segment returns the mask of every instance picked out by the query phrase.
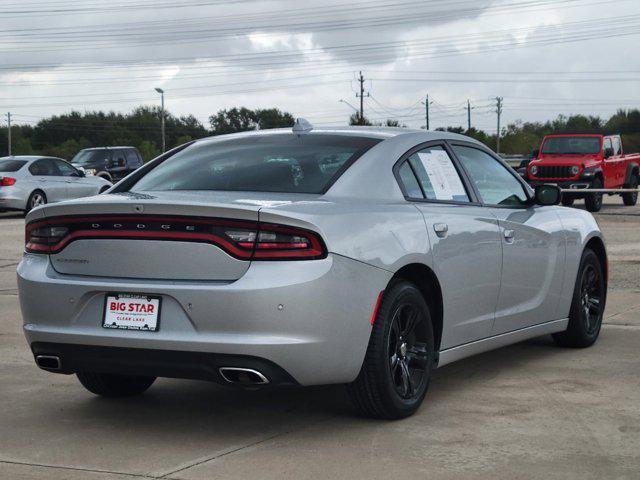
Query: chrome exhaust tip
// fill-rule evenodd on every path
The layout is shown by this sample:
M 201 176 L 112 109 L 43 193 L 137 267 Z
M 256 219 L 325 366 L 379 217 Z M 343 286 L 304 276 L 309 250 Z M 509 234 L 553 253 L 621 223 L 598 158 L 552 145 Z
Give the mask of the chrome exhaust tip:
M 251 369 L 235 367 L 222 367 L 218 369 L 220 374 L 224 380 L 232 384 L 246 386 L 267 385 L 269 381 L 261 372 Z
M 61 359 L 57 356 L 42 355 L 38 355 L 35 359 L 38 366 L 43 369 L 48 370 L 61 370 Z

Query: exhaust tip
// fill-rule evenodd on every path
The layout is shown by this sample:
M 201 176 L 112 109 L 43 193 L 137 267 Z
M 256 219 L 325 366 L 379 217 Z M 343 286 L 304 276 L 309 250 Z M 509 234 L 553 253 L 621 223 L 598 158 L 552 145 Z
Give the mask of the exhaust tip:
M 61 361 L 58 356 L 38 355 L 36 358 L 36 362 L 39 367 L 46 370 L 61 370 Z
M 234 384 L 248 386 L 265 385 L 269 383 L 269 380 L 260 372 L 256 370 L 236 367 L 222 367 L 218 369 L 220 374 L 227 382 Z

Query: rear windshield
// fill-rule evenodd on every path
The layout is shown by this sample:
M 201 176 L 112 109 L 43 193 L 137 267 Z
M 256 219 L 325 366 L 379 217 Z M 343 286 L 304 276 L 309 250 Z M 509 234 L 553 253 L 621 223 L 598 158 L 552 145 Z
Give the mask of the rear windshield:
M 542 149 L 541 153 L 546 154 L 596 154 L 600 152 L 600 137 L 552 137 L 545 140 Z
M 16 172 L 22 168 L 27 162 L 22 160 L 12 160 L 14 159 L 2 160 L 0 158 L 0 172 Z
M 262 136 L 251 136 L 218 142 L 196 143 L 177 153 L 146 174 L 132 187 L 131 191 L 182 191 L 186 190 L 213 191 L 245 191 L 299 193 L 323 193 L 352 162 L 382 140 L 348 136 L 316 134 L 297 135 L 289 134 L 274 134 Z

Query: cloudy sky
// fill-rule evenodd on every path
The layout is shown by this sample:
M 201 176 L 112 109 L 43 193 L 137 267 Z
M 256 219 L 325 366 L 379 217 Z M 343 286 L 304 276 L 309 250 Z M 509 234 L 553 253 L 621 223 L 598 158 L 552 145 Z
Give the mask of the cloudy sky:
M 236 106 L 281 108 L 316 124 L 343 125 L 353 111 L 346 102 L 358 106 L 356 74 L 361 70 L 366 80 L 365 116 L 377 121 L 393 117 L 412 127 L 425 126 L 424 99 L 430 97 L 430 127 L 467 124 L 466 103 L 471 100 L 473 126 L 494 133 L 496 128 L 495 97 L 504 97 L 504 122 L 550 119 L 559 114 L 581 113 L 608 116 L 620 107 L 640 107 L 640 0 L 302 0 L 1 0 L 0 11 L 0 112 L 11 111 L 16 123 L 36 123 L 40 118 L 73 110 L 107 110 L 128 111 L 140 104 L 159 104 L 155 86 L 165 89 L 167 108 L 176 115 L 193 114 L 208 127 L 208 116 L 220 109 Z

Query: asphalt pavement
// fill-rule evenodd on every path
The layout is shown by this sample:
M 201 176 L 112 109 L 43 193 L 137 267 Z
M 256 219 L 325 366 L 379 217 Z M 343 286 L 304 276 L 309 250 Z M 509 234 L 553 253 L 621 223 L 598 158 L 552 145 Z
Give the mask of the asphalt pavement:
M 37 369 L 22 334 L 15 271 L 23 246 L 24 218 L 0 213 L 0 479 L 117 479 L 142 478 L 198 479 L 405 478 L 454 479 L 488 478 L 503 479 L 640 479 L 640 207 L 622 207 L 619 197 L 612 197 L 596 217 L 606 237 L 610 260 L 610 290 L 603 329 L 597 345 L 583 350 L 557 348 L 547 336 L 460 361 L 437 370 L 425 403 L 415 416 L 399 422 L 377 421 L 358 417 L 349 406 L 343 387 L 336 386 L 274 391 L 242 391 L 204 382 L 161 379 L 145 394 L 135 399 L 106 400 L 87 393 L 72 376 L 52 375 Z

